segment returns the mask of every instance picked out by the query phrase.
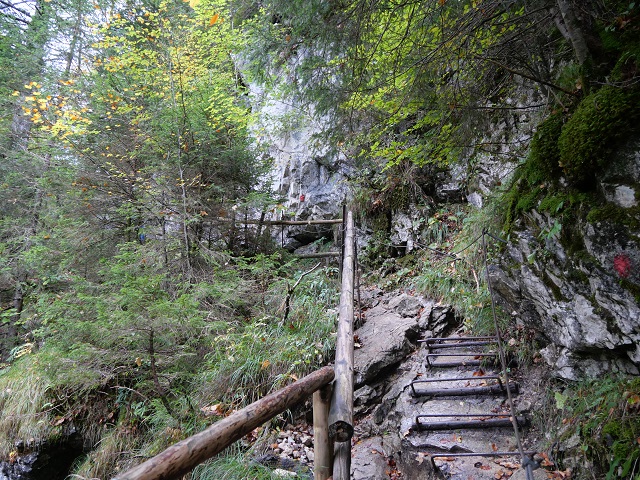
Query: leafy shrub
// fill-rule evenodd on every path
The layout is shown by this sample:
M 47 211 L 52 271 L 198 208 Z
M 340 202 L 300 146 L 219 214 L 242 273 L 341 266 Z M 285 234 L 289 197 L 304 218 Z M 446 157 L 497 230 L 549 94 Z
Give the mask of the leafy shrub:
M 640 449 L 637 444 L 640 437 L 640 379 L 636 378 L 613 377 L 590 380 L 577 383 L 561 394 L 557 393 L 558 405 L 566 419 L 562 421 L 569 427 L 564 427 L 564 439 L 579 434 L 582 443 L 580 447 L 588 459 L 594 462 L 597 468 L 609 479 L 622 478 L 637 478 L 640 473 Z

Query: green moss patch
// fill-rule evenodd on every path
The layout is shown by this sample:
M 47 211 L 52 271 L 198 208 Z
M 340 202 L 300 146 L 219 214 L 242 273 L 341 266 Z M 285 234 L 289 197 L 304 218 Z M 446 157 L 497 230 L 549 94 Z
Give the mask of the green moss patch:
M 611 86 L 604 86 L 599 90 L 585 97 L 564 126 L 558 140 L 558 146 L 560 157 L 560 165 L 566 174 L 574 180 L 579 182 L 592 178 L 598 168 L 603 167 L 611 160 L 610 156 L 625 138 L 638 128 L 635 124 L 640 116 L 637 106 L 640 96 L 636 90 L 629 91 Z

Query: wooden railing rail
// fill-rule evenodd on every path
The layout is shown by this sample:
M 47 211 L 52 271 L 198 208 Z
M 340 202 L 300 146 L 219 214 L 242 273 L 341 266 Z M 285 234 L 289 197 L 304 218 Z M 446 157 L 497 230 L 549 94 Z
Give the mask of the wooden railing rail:
M 352 212 L 347 212 L 344 239 L 344 253 L 342 271 L 342 279 L 336 347 L 335 366 L 335 379 L 329 417 L 329 432 L 334 442 L 333 480 L 348 480 L 350 476 L 351 454 L 351 438 L 353 434 L 353 385 L 354 363 L 353 327 L 354 309 L 354 294 L 355 238 Z
M 254 225 L 277 226 L 294 226 L 317 225 L 330 225 L 343 223 L 343 218 L 333 219 L 287 220 L 264 220 L 246 219 L 218 217 L 212 220 L 207 219 L 203 220 L 204 223 L 223 222 L 236 223 L 244 225 Z
M 259 426 L 291 407 L 299 403 L 332 381 L 334 377 L 334 369 L 330 366 L 326 366 L 279 390 L 261 399 L 217 422 L 201 432 L 173 445 L 154 457 L 114 478 L 114 480 L 164 480 L 175 479 L 189 472 L 199 464 L 212 457 Z

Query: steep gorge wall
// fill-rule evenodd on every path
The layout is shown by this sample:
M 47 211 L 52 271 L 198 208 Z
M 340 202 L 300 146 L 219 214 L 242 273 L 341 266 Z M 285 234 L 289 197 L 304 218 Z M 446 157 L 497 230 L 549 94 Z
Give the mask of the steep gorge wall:
M 349 178 L 353 171 L 353 163 L 345 154 L 323 142 L 316 137 L 322 130 L 328 119 L 317 116 L 311 107 L 295 100 L 278 98 L 261 86 L 254 84 L 250 87 L 253 108 L 258 120 L 254 132 L 257 143 L 265 148 L 265 152 L 272 160 L 273 165 L 270 180 L 273 193 L 280 199 L 283 208 L 277 217 L 299 220 L 333 219 L 342 215 L 342 207 L 350 196 Z M 306 226 L 286 228 L 282 233 L 282 241 L 285 248 L 292 250 L 306 245 L 323 237 L 331 237 L 332 233 L 329 227 Z
M 563 217 L 539 210 L 539 205 L 517 221 L 512 237 L 499 265 L 492 270 L 494 283 L 506 308 L 514 313 L 519 323 L 537 330 L 542 355 L 559 376 L 568 379 L 595 377 L 610 372 L 637 374 L 640 361 L 640 222 L 637 193 L 640 189 L 640 142 L 633 141 L 610 158 L 608 166 L 598 180 L 598 192 L 605 202 L 581 214 L 577 213 L 583 205 L 575 205 L 573 214 Z M 553 225 L 560 225 L 561 231 L 553 234 Z
M 640 363 L 640 220 L 638 207 L 640 192 L 640 142 L 635 141 L 612 155 L 593 195 L 599 198 L 598 208 L 575 203 L 562 217 L 539 207 L 540 201 L 513 223 L 508 243 L 498 263 L 491 267 L 491 274 L 502 304 L 515 318 L 517 323 L 537 331 L 536 342 L 542 356 L 560 377 L 570 379 L 616 371 L 637 374 Z M 353 160 L 318 141 L 316 135 L 324 126 L 306 106 L 275 99 L 260 88 L 253 87 L 254 103 L 261 119 L 258 141 L 268 145 L 268 153 L 274 159 L 273 188 L 282 198 L 288 214 L 297 219 L 338 217 L 342 205 L 351 198 L 350 178 L 355 174 Z M 512 107 L 489 127 L 480 147 L 445 175 L 439 174 L 436 196 L 470 203 L 479 208 L 485 208 L 486 198 L 507 183 L 518 164 L 527 157 L 530 140 L 537 125 L 548 113 L 543 108 L 527 107 L 543 100 L 537 90 L 523 88 L 518 100 L 510 100 Z M 409 246 L 417 243 L 424 225 L 424 210 L 411 207 L 393 210 L 390 232 L 391 239 Z M 285 245 L 292 250 L 327 234 L 326 230 L 291 229 L 285 232 Z

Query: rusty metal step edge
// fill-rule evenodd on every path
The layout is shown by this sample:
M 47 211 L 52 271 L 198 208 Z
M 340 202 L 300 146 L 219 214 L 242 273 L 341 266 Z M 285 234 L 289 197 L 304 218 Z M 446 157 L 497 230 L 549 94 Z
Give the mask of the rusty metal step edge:
M 498 451 L 494 452 L 475 452 L 453 453 L 436 453 L 432 454 L 427 452 L 424 454 L 432 458 L 453 457 L 488 457 L 511 456 L 515 456 L 520 457 L 520 453 L 517 451 Z M 531 451 L 526 451 L 523 453 L 527 456 L 532 456 L 539 452 Z
M 480 376 L 460 377 L 453 377 L 439 378 L 418 380 L 414 380 L 411 384 L 422 383 L 437 383 L 442 382 L 465 381 L 477 381 L 496 380 L 499 384 L 503 384 L 502 383 L 501 377 L 497 375 L 478 375 Z
M 474 429 L 489 428 L 513 428 L 513 423 L 510 418 L 493 418 L 495 419 L 477 420 L 460 420 L 441 422 L 429 422 L 431 423 L 419 422 L 415 423 L 413 427 L 419 430 L 424 431 L 449 430 Z M 521 428 L 527 426 L 527 419 L 522 416 L 517 416 L 516 419 L 517 425 Z
M 449 362 L 429 363 L 429 367 L 445 368 L 458 367 L 465 367 L 488 366 L 494 366 L 498 364 L 497 360 L 476 360 L 453 362 Z
M 424 356 L 429 358 L 434 357 L 456 357 L 464 356 L 487 357 L 496 357 L 498 354 L 494 352 L 459 352 L 457 353 L 428 353 Z
M 463 348 L 479 346 L 494 345 L 496 344 L 496 342 L 488 341 L 479 341 L 477 342 L 463 342 L 457 343 L 439 344 L 435 344 L 427 343 L 427 348 L 430 350 L 440 349 Z
M 455 396 L 484 395 L 493 395 L 506 394 L 506 389 L 500 385 L 496 385 L 476 387 L 452 388 L 448 389 L 416 390 L 412 383 L 411 385 L 412 389 L 411 395 L 414 397 L 432 397 Z M 519 385 L 516 383 L 510 383 L 509 388 L 511 393 L 515 394 L 519 394 Z
M 428 338 L 418 340 L 419 342 L 434 343 L 452 342 L 459 341 L 465 341 L 488 340 L 497 340 L 497 336 L 473 336 L 471 337 L 448 337 L 444 338 L 440 337 L 426 337 Z

